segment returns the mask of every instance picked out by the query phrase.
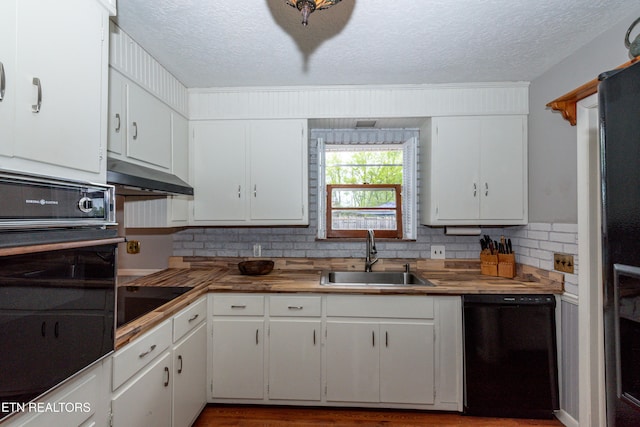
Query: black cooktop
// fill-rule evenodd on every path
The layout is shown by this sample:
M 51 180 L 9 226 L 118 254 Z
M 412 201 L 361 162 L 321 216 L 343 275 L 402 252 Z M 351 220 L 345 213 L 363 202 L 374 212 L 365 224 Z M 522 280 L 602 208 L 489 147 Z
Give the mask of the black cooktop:
M 192 287 L 164 287 L 142 286 L 122 286 L 117 288 L 117 327 L 123 325 L 159 307 L 192 289 Z

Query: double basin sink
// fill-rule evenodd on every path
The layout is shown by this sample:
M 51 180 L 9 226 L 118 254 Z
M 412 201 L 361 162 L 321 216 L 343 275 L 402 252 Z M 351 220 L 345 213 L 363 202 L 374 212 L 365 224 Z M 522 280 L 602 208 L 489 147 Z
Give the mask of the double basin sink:
M 373 272 L 351 271 L 323 271 L 320 280 L 320 284 L 326 286 L 434 286 L 432 283 L 424 279 L 413 273 L 407 272 Z

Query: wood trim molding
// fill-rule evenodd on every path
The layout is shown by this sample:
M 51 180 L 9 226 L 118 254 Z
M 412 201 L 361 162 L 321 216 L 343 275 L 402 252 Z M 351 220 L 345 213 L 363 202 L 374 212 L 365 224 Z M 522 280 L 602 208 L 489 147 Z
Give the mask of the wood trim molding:
M 114 237 L 114 238 L 87 240 L 66 242 L 46 244 L 16 247 L 4 248 L 0 249 L 0 256 L 18 255 L 42 252 L 60 250 L 71 249 L 91 246 L 111 244 L 117 244 L 125 242 L 125 237 Z
M 596 78 L 556 99 L 545 105 L 553 110 L 558 111 L 562 114 L 563 118 L 570 122 L 571 126 L 575 126 L 577 121 L 577 115 L 576 104 L 581 100 L 597 92 L 599 80 Z M 638 57 L 637 57 L 615 68 L 616 69 L 625 68 L 638 61 Z

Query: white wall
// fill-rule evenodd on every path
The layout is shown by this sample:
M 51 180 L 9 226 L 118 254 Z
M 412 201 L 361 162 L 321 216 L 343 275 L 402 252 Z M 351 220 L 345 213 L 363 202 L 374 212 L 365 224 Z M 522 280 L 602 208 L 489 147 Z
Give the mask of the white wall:
M 640 6 L 637 12 L 602 34 L 538 78 L 531 82 L 529 96 L 529 222 L 544 222 L 577 223 L 577 204 L 576 127 L 569 124 L 558 112 L 554 112 L 546 107 L 547 103 L 595 78 L 602 72 L 616 67 L 628 61 L 628 52 L 624 45 L 624 36 L 629 26 L 640 14 Z

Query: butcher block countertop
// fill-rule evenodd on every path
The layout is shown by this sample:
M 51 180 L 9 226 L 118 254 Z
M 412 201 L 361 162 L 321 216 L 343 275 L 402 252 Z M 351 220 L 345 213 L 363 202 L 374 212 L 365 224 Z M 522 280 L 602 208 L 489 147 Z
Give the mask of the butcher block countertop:
M 190 291 L 149 313 L 118 328 L 116 332 L 116 350 L 126 344 L 195 301 L 201 296 L 210 292 L 310 293 L 403 295 L 456 295 L 486 293 L 523 294 L 562 294 L 564 290 L 564 274 L 517 264 L 517 276 L 513 279 L 481 275 L 479 260 L 464 259 L 438 260 L 422 260 L 380 259 L 374 266 L 374 271 L 404 271 L 404 265 L 409 263 L 412 272 L 431 282 L 434 286 L 413 286 L 409 285 L 393 286 L 326 286 L 320 285 L 320 277 L 323 270 L 351 271 L 364 271 L 363 259 L 353 258 L 342 259 L 324 258 L 275 258 L 275 267 L 271 273 L 261 276 L 247 276 L 240 273 L 236 265 L 245 258 L 171 257 L 169 268 L 126 283 L 125 286 L 177 286 L 194 287 Z

